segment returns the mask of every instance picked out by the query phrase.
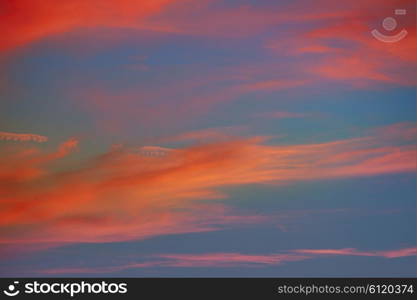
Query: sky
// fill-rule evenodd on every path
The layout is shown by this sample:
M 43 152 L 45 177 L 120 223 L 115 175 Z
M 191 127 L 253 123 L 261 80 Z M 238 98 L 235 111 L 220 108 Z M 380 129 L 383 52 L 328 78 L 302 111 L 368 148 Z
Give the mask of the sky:
M 317 1 L 291 0 L 113 0 L 0 0 L 0 242 L 0 277 L 416 277 L 416 271 L 416 73 L 416 3 L 408 0 Z

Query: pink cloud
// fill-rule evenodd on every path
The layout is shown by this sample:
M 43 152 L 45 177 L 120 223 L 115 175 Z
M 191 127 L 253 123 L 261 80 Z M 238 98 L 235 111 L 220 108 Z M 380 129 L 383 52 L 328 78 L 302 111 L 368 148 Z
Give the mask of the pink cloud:
M 303 118 L 311 116 L 311 114 L 304 113 L 300 113 L 281 111 L 274 111 L 270 112 L 262 113 L 255 115 L 258 117 L 270 118 L 279 119 L 288 119 L 299 118 Z

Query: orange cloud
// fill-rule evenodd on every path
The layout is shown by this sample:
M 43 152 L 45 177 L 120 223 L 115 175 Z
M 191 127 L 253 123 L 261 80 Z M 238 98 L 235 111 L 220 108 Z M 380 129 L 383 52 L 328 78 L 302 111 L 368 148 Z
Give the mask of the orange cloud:
M 328 179 L 402 172 L 415 172 L 416 162 L 413 146 L 389 146 L 393 142 L 376 136 L 317 144 L 295 145 L 263 145 L 263 138 L 225 140 L 168 151 L 162 156 L 147 156 L 140 153 L 141 149 L 130 149 L 115 147 L 103 154 L 83 163 L 81 167 L 68 169 L 52 168 L 51 163 L 67 155 L 77 147 L 77 141 L 72 139 L 60 145 L 56 151 L 44 154 L 38 149 L 5 149 L 1 155 L 2 169 L 0 176 L 5 184 L 0 185 L 0 228 L 3 233 L 0 242 L 8 244 L 47 243 L 107 242 L 140 239 L 158 235 L 213 230 L 224 224 L 264 222 L 266 217 L 233 215 L 227 208 L 219 205 L 202 205 L 198 200 L 224 198 L 228 196 L 218 191 L 220 187 L 260 183 L 283 184 L 304 180 Z
M 326 0 L 322 0 L 320 6 L 307 11 L 312 15 L 320 12 L 321 18 L 321 23 L 312 22 L 312 19 L 300 17 L 299 22 L 310 22 L 309 29 L 288 38 L 285 43 L 281 40 L 269 40 L 265 45 L 267 49 L 278 54 L 297 55 L 308 55 L 310 59 L 306 66 L 306 70 L 314 77 L 320 76 L 327 79 L 352 83 L 356 86 L 368 86 L 376 82 L 406 85 L 415 85 L 413 71 L 410 67 L 416 60 L 415 2 L 410 0 L 398 2 L 394 0 L 381 2 L 376 5 L 374 1 L 362 1 L 360 6 L 353 6 L 349 3 L 336 3 Z M 402 16 L 398 16 L 398 26 L 402 29 L 406 29 L 408 34 L 404 39 L 396 43 L 384 43 L 375 39 L 370 33 L 375 28 L 382 30 L 380 24 L 385 17 L 394 15 L 394 9 L 399 7 L 406 9 L 408 13 Z
M 214 169 L 216 163 L 220 162 L 223 151 L 215 146 L 207 152 L 202 149 L 173 151 L 162 157 L 148 157 L 137 153 L 116 148 L 88 163 L 80 170 L 53 172 L 39 166 L 41 162 L 45 163 L 63 156 L 74 147 L 75 142 L 71 140 L 60 146 L 57 151 L 46 155 L 34 150 L 29 153 L 18 153 L 17 157 L 10 153 L 4 160 L 21 160 L 21 164 L 11 164 L 11 169 L 5 169 L 3 176 L 10 183 L 0 189 L 2 211 L 0 215 L 0 226 L 8 232 L 0 238 L 2 243 L 56 243 L 93 242 L 137 239 L 162 234 L 215 230 L 217 225 L 236 223 L 249 223 L 264 220 L 264 217 L 234 216 L 219 205 L 203 205 L 196 203 L 189 203 L 190 200 L 224 197 L 210 188 L 223 180 Z M 192 176 L 205 170 L 209 171 L 206 175 Z M 233 143 L 228 148 L 233 151 Z M 211 176 L 215 182 L 209 182 Z M 20 234 L 15 234 L 18 227 Z

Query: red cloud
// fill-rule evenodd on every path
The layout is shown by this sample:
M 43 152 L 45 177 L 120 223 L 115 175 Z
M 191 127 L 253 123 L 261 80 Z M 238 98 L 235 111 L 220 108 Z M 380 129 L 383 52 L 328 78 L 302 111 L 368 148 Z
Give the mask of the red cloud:
M 416 60 L 415 7 L 415 2 L 410 0 L 399 2 L 394 0 L 375 3 L 375 1 L 362 1 L 360 6 L 354 6 L 346 2 L 335 3 L 327 0 L 321 0 L 322 5 L 307 11 L 312 15 L 321 12 L 321 23 L 310 22 L 308 29 L 289 38 L 285 43 L 281 40 L 271 40 L 266 43 L 266 48 L 279 54 L 300 55 L 309 55 L 309 59 L 306 65 L 306 69 L 312 76 L 351 83 L 357 86 L 368 86 L 375 82 L 384 82 L 393 84 L 410 85 L 415 85 L 413 71 L 409 68 Z M 380 24 L 385 17 L 394 15 L 394 9 L 400 7 L 406 9 L 408 13 L 402 16 L 398 16 L 398 25 L 409 33 L 404 39 L 396 43 L 384 43 L 374 38 L 370 33 L 372 29 L 381 28 Z M 300 22 L 312 21 L 301 17 Z M 323 14 L 327 10 L 329 14 Z
M 0 140 L 22 141 L 30 141 L 41 142 L 45 142 L 49 139 L 47 137 L 35 134 L 28 134 L 16 133 L 4 132 L 0 132 Z
M 160 127 L 171 125 L 173 109 L 182 121 L 190 119 L 190 114 L 196 115 L 207 112 L 212 106 L 235 99 L 250 93 L 273 92 L 294 88 L 325 80 L 337 81 L 358 86 L 367 86 L 376 82 L 407 85 L 414 85 L 414 71 L 411 67 L 415 61 L 415 29 L 412 10 L 413 2 L 408 0 L 400 3 L 410 12 L 399 21 L 409 32 L 406 38 L 398 43 L 390 44 L 382 43 L 371 36 L 370 30 L 376 26 L 375 22 L 392 13 L 398 1 L 385 1 L 376 5 L 374 0 L 361 1 L 360 7 L 347 2 L 320 1 L 321 5 L 303 3 L 303 10 L 299 10 L 298 4 L 277 4 L 261 7 L 242 5 L 228 7 L 215 5 L 208 1 L 159 0 L 133 1 L 87 1 L 75 0 L 70 3 L 47 0 L 21 1 L 10 1 L 6 3 L 0 28 L 6 37 L 0 43 L 0 51 L 27 44 L 49 36 L 88 27 L 108 27 L 144 29 L 198 35 L 208 38 L 223 36 L 249 36 L 265 30 L 279 30 L 279 25 L 283 23 L 300 25 L 288 27 L 289 34 L 267 42 L 267 48 L 277 52 L 279 56 L 296 55 L 297 61 L 292 61 L 293 57 L 288 59 L 290 65 L 270 59 L 267 64 L 258 63 L 254 65 L 247 64 L 232 71 L 226 67 L 209 71 L 206 75 L 187 69 L 183 78 L 172 78 L 163 83 L 164 89 L 155 91 L 147 86 L 141 86 L 135 91 L 116 92 L 101 88 L 87 92 L 81 104 L 93 112 L 97 121 L 105 125 L 107 129 L 116 130 L 120 123 L 133 122 L 149 123 L 156 120 L 168 123 L 151 125 Z M 305 56 L 298 62 L 299 55 Z M 142 115 L 138 122 L 137 115 Z M 96 85 L 90 82 L 89 86 Z
M 0 179 L 12 186 L 16 183 L 24 182 L 34 180 L 45 175 L 46 173 L 45 167 L 54 161 L 67 155 L 77 147 L 78 143 L 76 139 L 72 138 L 60 145 L 56 151 L 47 153 L 43 153 L 37 148 L 33 147 L 31 148 L 27 147 L 23 148 L 18 146 L 6 146 L 2 148 L 0 160 L 2 167 L 0 171 Z M 0 189 L 0 193 L 4 190 Z

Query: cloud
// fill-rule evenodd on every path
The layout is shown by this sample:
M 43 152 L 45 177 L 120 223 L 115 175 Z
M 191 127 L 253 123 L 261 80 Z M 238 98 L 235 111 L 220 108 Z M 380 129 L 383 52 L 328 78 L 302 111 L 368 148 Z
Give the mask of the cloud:
M 300 249 L 293 251 L 297 253 L 319 255 L 324 255 L 326 256 L 331 255 L 354 256 L 367 256 L 374 257 L 395 258 L 411 256 L 416 256 L 416 247 L 413 248 L 407 248 L 395 250 L 385 251 L 360 251 L 354 248 L 332 249 Z
M 413 122 L 402 122 L 398 123 L 392 124 L 378 128 L 374 132 L 379 135 L 383 138 L 389 140 L 394 138 L 406 141 L 410 141 L 414 140 L 417 135 L 417 128 L 415 123 Z
M 282 119 L 284 119 L 303 118 L 312 116 L 310 115 L 312 114 L 304 113 L 299 113 L 283 111 L 274 111 L 270 112 L 267 112 L 254 115 L 257 117 L 267 118 Z
M 389 44 L 381 42 L 371 36 L 370 31 L 374 28 L 382 29 L 376 21 L 382 21 L 385 16 L 393 16 L 394 9 L 400 4 L 396 1 L 385 1 L 376 5 L 374 1 L 362 1 L 360 7 L 354 7 L 349 3 L 342 3 L 336 4 L 326 0 L 321 0 L 320 10 L 316 8 L 306 9 L 312 14 L 321 11 L 321 22 L 312 22 L 306 18 L 310 24 L 307 29 L 287 39 L 285 44 L 282 39 L 270 40 L 265 43 L 265 48 L 280 55 L 297 56 L 302 56 L 306 59 L 305 70 L 315 78 L 337 81 L 357 87 L 368 87 L 380 83 L 386 83 L 398 85 L 414 85 L 415 81 L 410 63 L 416 62 L 416 46 L 414 16 L 415 2 L 407 0 L 401 3 L 402 8 L 407 9 L 408 14 L 398 18 L 399 25 L 410 33 L 404 39 L 397 43 Z M 301 18 L 299 22 L 304 22 Z
M 115 148 L 85 164 L 79 170 L 53 171 L 48 169 L 46 164 L 67 154 L 75 145 L 74 139 L 61 144 L 53 153 L 44 154 L 36 150 L 7 153 L 3 153 L 2 159 L 9 162 L 10 168 L 2 169 L 2 179 L 8 183 L 0 188 L 2 210 L 1 215 L 0 228 L 4 233 L 1 239 L 2 243 L 16 244 L 23 243 L 67 243 L 116 241 L 138 239 L 164 234 L 217 230 L 219 225 L 239 223 L 244 224 L 266 220 L 261 216 L 235 215 L 220 205 L 205 205 L 197 203 L 199 199 L 205 199 L 225 197 L 211 188 L 227 180 L 227 175 L 219 176 L 220 170 L 216 170 L 216 163 L 222 163 L 222 156 L 228 150 L 216 145 L 194 149 L 172 151 L 156 160 L 131 150 Z M 234 163 L 235 158 L 229 157 L 224 162 L 222 169 Z M 235 147 L 232 142 L 227 148 L 233 152 Z
M 43 136 L 35 134 L 26 134 L 18 133 L 4 132 L 0 132 L 0 140 L 19 141 L 30 141 L 41 142 L 45 142 L 49 139 L 45 136 Z
M 71 139 L 63 143 L 54 152 L 44 153 L 36 148 L 13 148 L 3 149 L 1 157 L 2 168 L 0 176 L 4 184 L 0 185 L 1 206 L 0 217 L 1 242 L 6 244 L 104 242 L 132 240 L 167 234 L 217 230 L 219 225 L 259 222 L 264 222 L 266 217 L 235 214 L 229 208 L 218 205 L 202 205 L 199 200 L 227 198 L 226 194 L 220 191 L 221 187 L 261 183 L 284 184 L 307 180 L 333 180 L 338 178 L 407 172 L 415 172 L 416 166 L 415 149 L 413 145 L 393 146 L 401 136 L 395 136 L 395 140 L 381 139 L 378 135 L 361 138 L 342 140 L 317 144 L 285 145 L 263 145 L 264 138 L 258 137 L 217 141 L 168 151 L 157 159 L 139 154 L 141 149 L 116 147 L 71 169 L 53 168 L 52 164 L 77 149 L 78 140 Z
M 51 275 L 64 274 L 94 274 L 119 272 L 125 270 L 139 268 L 170 267 L 179 268 L 205 268 L 222 267 L 220 268 L 274 266 L 290 262 L 294 262 L 308 260 L 312 260 L 319 257 L 340 256 L 354 256 L 379 257 L 389 259 L 414 256 L 416 255 L 416 247 L 393 250 L 379 251 L 360 251 L 354 248 L 334 249 L 297 249 L 279 253 L 269 254 L 253 254 L 231 253 L 214 253 L 192 254 L 159 254 L 145 257 L 146 261 L 115 266 L 107 267 L 85 267 L 46 269 L 37 271 L 38 273 Z
M 159 12 L 165 7 L 175 1 L 171 0 L 147 0 L 137 1 L 133 0 L 119 1 L 106 1 L 94 0 L 86 2 L 81 0 L 75 0 L 68 2 L 59 2 L 52 0 L 13 0 L 5 2 L 2 6 L 2 22 L 0 26 L 0 30 L 4 33 L 5 37 L 0 44 L 0 51 L 7 51 L 47 37 L 53 35 L 61 34 L 82 28 L 109 27 L 141 28 L 144 18 Z
M 321 79 L 336 80 L 366 86 L 374 82 L 408 85 L 414 85 L 415 81 L 409 78 L 411 74 L 406 67 L 416 60 L 416 47 L 413 11 L 415 7 L 414 1 L 408 0 L 402 1 L 401 6 L 409 12 L 398 21 L 409 33 L 406 38 L 398 43 L 387 45 L 371 37 L 370 31 L 376 24 L 377 16 L 389 15 L 399 5 L 396 0 L 385 1 L 377 5 L 371 0 L 362 1 L 360 7 L 347 3 L 335 3 L 328 0 L 320 0 L 321 5 L 313 5 L 307 1 L 293 3 L 277 3 L 265 5 L 254 5 L 242 4 L 227 6 L 221 1 L 158 0 L 129 1 L 89 1 L 87 4 L 80 0 L 62 3 L 50 0 L 42 1 L 26 1 L 9 1 L 4 5 L 3 26 L 0 26 L 6 37 L 0 45 L 0 51 L 10 50 L 55 35 L 63 34 L 85 28 L 110 28 L 148 30 L 153 33 L 162 32 L 178 35 L 194 35 L 206 38 L 247 38 L 263 32 L 270 31 L 283 24 L 298 24 L 287 29 L 291 34 L 278 36 L 276 40 L 265 41 L 266 48 L 279 54 L 304 55 L 309 59 L 299 68 L 299 73 L 309 75 L 310 80 L 316 80 L 319 75 Z M 261 89 L 281 89 L 283 84 L 287 87 L 305 84 L 305 78 L 297 78 L 287 83 L 271 78 L 246 84 L 246 92 Z
M 64 34 L 71 31 L 88 28 L 127 28 L 185 35 L 193 35 L 211 37 L 243 37 L 255 34 L 280 23 L 293 20 L 306 21 L 319 19 L 331 15 L 327 12 L 301 13 L 296 5 L 286 5 L 278 4 L 261 7 L 245 4 L 240 4 L 233 6 L 222 5 L 224 1 L 160 0 L 144 0 L 140 1 L 128 0 L 122 2 L 112 0 L 104 2 L 97 0 L 93 0 L 86 3 L 80 0 L 74 0 L 69 3 L 58 3 L 52 0 L 19 0 L 11 0 L 2 5 L 4 25 L 0 27 L 6 38 L 0 44 L 1 51 L 10 50 L 42 39 L 54 35 Z
M 258 255 L 252 255 L 236 253 L 209 253 L 207 254 L 164 254 L 147 257 L 148 261 L 128 264 L 125 265 L 106 267 L 65 268 L 49 269 L 40 270 L 39 273 L 51 275 L 64 274 L 94 274 L 119 272 L 127 269 L 144 268 L 164 267 L 187 268 L 192 268 L 196 267 L 201 268 L 224 267 L 253 267 L 265 265 L 277 265 L 287 262 L 307 260 L 310 256 L 298 254 L 280 254 Z
M 265 93 L 272 93 L 289 90 L 308 84 L 308 81 L 298 78 L 278 78 L 269 73 L 273 67 L 265 68 L 256 65 L 256 71 L 249 67 L 247 78 L 234 78 L 243 74 L 245 68 L 208 70 L 205 74 L 199 74 L 197 81 L 194 74 L 183 74 L 181 78 L 170 78 L 164 83 L 164 89 L 157 89 L 139 85 L 131 88 L 125 88 L 121 91 L 116 91 L 100 85 L 93 88 L 91 87 L 74 92 L 83 101 L 78 104 L 83 110 L 87 110 L 97 121 L 100 127 L 111 130 L 122 131 L 133 122 L 137 122 L 143 127 L 151 128 L 154 133 L 160 128 L 175 127 L 178 123 L 183 124 L 189 122 L 209 113 L 219 106 L 239 100 L 241 96 Z M 215 76 L 221 72 L 222 76 Z M 199 73 L 205 72 L 203 68 Z M 260 79 L 267 76 L 268 79 Z M 138 120 L 137 115 L 142 116 Z
M 89 1 L 87 5 L 81 0 L 72 1 L 71 4 L 37 0 L 33 1 L 10 1 L 3 17 L 5 37 L 0 49 L 13 49 L 55 35 L 62 35 L 71 31 L 78 31 L 97 42 L 97 31 L 81 29 L 88 28 L 100 29 L 111 35 L 109 28 L 116 28 L 121 31 L 125 30 L 127 35 L 134 34 L 131 29 L 148 30 L 148 37 L 162 36 L 156 30 L 173 34 L 165 40 L 169 44 L 181 35 L 194 35 L 213 44 L 215 39 L 222 39 L 218 49 L 228 56 L 236 45 L 234 41 L 244 42 L 249 38 L 255 37 L 259 47 L 250 42 L 256 55 L 267 59 L 247 59 L 240 61 L 241 52 L 236 50 L 237 64 L 218 67 L 212 63 L 185 64 L 181 70 L 175 69 L 175 76 L 168 76 L 173 69 L 168 59 L 165 65 L 149 66 L 152 75 L 164 72 L 153 85 L 137 81 L 130 87 L 124 84 L 122 90 L 116 80 L 112 86 L 105 82 L 93 82 L 92 78 L 102 78 L 102 69 L 91 70 L 85 75 L 74 72 L 75 76 L 64 82 L 74 81 L 76 88 L 63 91 L 66 95 L 73 93 L 70 98 L 81 99 L 78 105 L 89 112 L 102 129 L 123 132 L 128 125 L 142 126 L 155 132 L 162 128 L 175 127 L 176 123 L 192 122 L 194 118 L 211 112 L 214 107 L 248 96 L 255 98 L 266 93 L 277 93 L 330 81 L 357 87 L 369 87 L 377 84 L 404 85 L 414 85 L 415 40 L 414 18 L 410 12 L 401 22 L 410 34 L 398 44 L 388 45 L 372 38 L 370 31 L 379 17 L 391 13 L 397 2 L 385 1 L 375 8 L 374 1 L 361 1 L 361 8 L 348 3 L 336 3 L 326 0 L 319 7 L 306 1 L 294 3 L 278 3 L 259 5 L 238 4 L 225 6 L 223 1 L 199 1 L 167 0 L 125 1 L 121 3 L 114 1 Z M 56 44 L 68 50 L 68 45 L 61 38 Z M 284 35 L 279 29 L 284 23 L 289 34 Z M 149 50 L 149 39 L 139 39 Z M 414 4 L 408 0 L 401 3 L 407 8 Z M 73 39 L 70 45 L 79 43 L 79 39 Z M 265 32 L 277 32 L 272 35 L 258 34 Z M 121 47 L 120 40 L 112 46 Z M 98 76 L 91 76 L 91 72 L 99 72 Z M 114 68 L 127 67 L 123 63 Z M 128 41 L 138 39 L 137 35 Z M 30 18 L 25 15 L 30 10 Z M 163 89 L 154 87 L 164 85 Z M 81 86 L 88 86 L 85 91 Z M 278 56 L 268 56 L 272 53 Z M 304 8 L 301 12 L 299 6 Z
M 35 147 L 20 147 L 16 145 L 8 145 L 0 149 L 0 162 L 2 166 L 0 170 L 0 180 L 5 183 L 0 188 L 0 195 L 3 195 L 2 191 L 13 192 L 13 187 L 18 187 L 18 185 L 34 181 L 37 179 L 42 178 L 47 175 L 46 167 L 58 159 L 65 157 L 77 148 L 78 142 L 75 138 L 72 138 L 59 145 L 58 149 L 54 151 L 44 153 Z M 3 202 L 6 200 L 2 199 L 0 201 Z
M 149 156 L 158 157 L 167 155 L 171 152 L 176 150 L 174 150 L 169 148 L 156 146 L 143 146 L 139 148 L 137 152 L 138 153 L 144 156 Z
M 211 254 L 199 254 L 195 255 L 191 254 L 168 254 L 158 255 L 157 257 L 169 260 L 168 261 L 168 265 L 172 267 L 234 267 L 238 266 L 255 264 L 264 265 L 275 265 L 287 262 L 304 260 L 309 258 L 309 256 L 293 254 L 281 254 L 259 255 L 248 255 L 237 253 L 213 253 Z
M 224 141 L 232 139 L 239 135 L 239 132 L 247 128 L 244 126 L 228 126 L 226 127 L 220 127 L 198 130 L 191 131 L 172 136 L 168 136 L 156 139 L 155 140 L 160 143 L 179 142 L 190 142 L 207 143 L 211 141 Z

